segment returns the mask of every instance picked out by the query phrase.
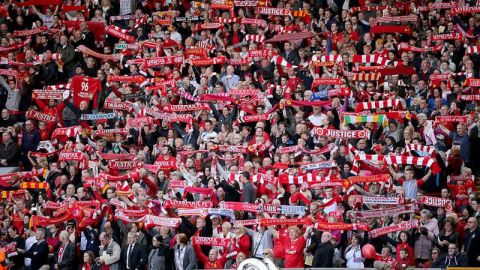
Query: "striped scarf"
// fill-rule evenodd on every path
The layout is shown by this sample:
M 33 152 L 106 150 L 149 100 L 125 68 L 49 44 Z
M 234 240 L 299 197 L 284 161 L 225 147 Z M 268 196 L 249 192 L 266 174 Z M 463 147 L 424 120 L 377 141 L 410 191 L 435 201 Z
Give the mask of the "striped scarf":
M 350 80 L 355 81 L 376 81 L 380 80 L 381 76 L 381 73 L 377 72 L 378 73 L 362 73 L 354 74 L 354 76 L 350 78 Z
M 372 64 L 377 64 L 383 66 L 387 66 L 388 62 L 392 61 L 390 60 L 385 58 L 377 55 L 373 55 L 369 54 L 371 55 L 354 55 L 352 59 L 352 63 Z M 398 66 L 398 62 L 394 62 L 394 66 Z
M 276 55 L 272 57 L 271 62 L 277 65 L 283 66 L 289 68 L 297 68 L 297 66 L 292 64 L 288 62 L 282 57 L 278 55 Z
M 344 115 L 344 125 L 349 124 L 364 123 L 371 122 L 376 123 L 380 123 L 383 125 L 387 125 L 388 121 L 387 117 L 383 114 L 376 114 L 374 115 Z
M 480 46 L 468 46 L 466 50 L 466 53 L 469 54 L 476 54 L 480 53 Z
M 250 41 L 256 43 L 264 43 L 265 41 L 265 36 L 263 35 L 257 35 L 247 34 L 246 36 L 245 34 L 244 40 L 246 41 Z
M 426 146 L 417 144 L 409 144 L 406 146 L 406 150 L 407 152 L 416 151 L 425 152 L 429 154 L 430 156 L 434 156 L 435 150 L 435 148 L 430 146 Z
M 401 103 L 399 99 L 394 99 L 396 100 L 387 99 L 389 100 L 376 101 L 366 102 L 362 102 L 358 104 L 355 110 L 355 112 L 360 112 L 366 110 L 378 109 L 382 109 L 396 107 L 401 107 Z

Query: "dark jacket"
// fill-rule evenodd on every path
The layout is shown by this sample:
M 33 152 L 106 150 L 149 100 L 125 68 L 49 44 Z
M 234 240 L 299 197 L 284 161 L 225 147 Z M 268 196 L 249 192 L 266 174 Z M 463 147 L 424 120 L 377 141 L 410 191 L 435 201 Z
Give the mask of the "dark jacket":
M 256 190 L 252 183 L 251 182 L 247 182 L 244 186 L 242 202 L 251 203 L 255 203 L 256 197 Z
M 62 59 L 63 65 L 64 63 L 63 69 L 67 72 L 73 71 L 75 63 L 75 48 L 69 43 L 64 47 L 60 44 L 58 44 L 57 51 L 59 53 L 61 53 Z
M 61 261 L 58 261 L 59 257 L 58 250 L 55 254 L 55 260 L 59 270 L 72 270 L 76 269 L 76 264 L 75 257 L 76 259 L 75 249 L 75 245 L 71 242 L 70 241 L 64 249 Z M 59 248 L 60 249 L 61 245 Z
M 23 133 L 21 150 L 23 154 L 28 154 L 29 151 L 36 151 L 37 148 L 40 141 L 40 135 L 38 131 L 34 130 L 29 133 L 25 132 Z
M 237 104 L 236 106 L 235 104 L 233 109 L 228 116 L 223 115 L 222 113 L 217 110 L 217 108 L 212 104 L 214 103 L 209 102 L 209 107 L 210 107 L 215 118 L 216 118 L 218 122 L 219 123 L 217 124 L 220 128 L 222 124 L 224 124 L 228 126 L 232 125 L 233 121 L 235 120 L 237 115 L 238 108 Z
M 0 144 L 0 160 L 5 159 L 7 163 L 7 166 L 11 166 L 18 165 L 18 159 L 17 153 L 18 155 L 18 149 L 17 144 L 11 139 L 5 143 Z M 0 166 L 4 166 L 2 165 L 0 164 Z
M 122 248 L 121 260 L 123 269 L 143 269 L 143 266 L 146 264 L 147 260 L 146 248 L 143 244 L 135 243 L 134 246 L 130 252 L 130 255 L 127 266 L 127 254 L 129 246 L 128 244 Z
M 464 256 L 458 255 L 453 257 L 446 256 L 442 257 L 439 262 L 438 267 L 442 268 L 453 267 L 463 267 L 468 266 L 467 260 Z
M 36 242 L 38 243 L 33 244 L 31 248 L 25 253 L 25 257 L 30 258 L 31 258 L 31 269 L 33 270 L 37 270 L 42 266 L 46 264 L 48 264 L 48 254 L 49 252 L 48 245 L 45 240 L 40 243 Z
M 328 242 L 324 243 L 319 243 L 314 253 L 313 263 L 312 267 L 333 267 L 334 248 L 331 242 Z
M 295 65 L 299 65 L 301 60 L 297 51 L 296 50 L 292 50 L 288 52 L 288 54 L 285 52 L 282 53 L 281 56 L 282 57 L 289 63 Z
M 467 229 L 465 238 L 464 247 L 465 252 L 468 259 L 468 266 L 473 267 L 479 267 L 480 265 L 480 264 L 477 260 L 477 258 L 480 254 L 480 228 L 478 227 L 472 232 L 470 232 L 470 229 Z

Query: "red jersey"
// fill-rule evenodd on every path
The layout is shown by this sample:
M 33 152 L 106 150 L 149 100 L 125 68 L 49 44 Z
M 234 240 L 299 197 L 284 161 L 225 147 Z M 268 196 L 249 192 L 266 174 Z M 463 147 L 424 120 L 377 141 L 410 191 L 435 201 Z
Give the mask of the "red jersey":
M 73 94 L 73 102 L 76 107 L 80 107 L 80 102 L 84 101 L 90 102 L 92 99 L 94 103 L 94 108 L 98 108 L 98 92 L 100 92 L 101 88 L 100 80 L 96 78 L 92 78 L 78 75 L 73 77 L 71 83 L 71 87 Z
M 204 267 L 204 269 L 224 269 L 224 266 L 226 262 L 228 253 L 224 253 L 220 258 L 217 258 L 217 260 L 213 262 L 210 261 L 209 257 L 204 254 L 203 253 L 198 245 L 194 244 L 193 247 L 195 251 L 195 253 L 198 259 L 199 260 L 203 263 Z
M 287 236 L 279 235 L 284 239 L 285 251 L 285 268 L 303 268 L 304 264 L 304 258 L 303 251 L 305 247 L 306 243 L 306 239 L 302 236 L 295 240 L 291 240 L 289 236 Z

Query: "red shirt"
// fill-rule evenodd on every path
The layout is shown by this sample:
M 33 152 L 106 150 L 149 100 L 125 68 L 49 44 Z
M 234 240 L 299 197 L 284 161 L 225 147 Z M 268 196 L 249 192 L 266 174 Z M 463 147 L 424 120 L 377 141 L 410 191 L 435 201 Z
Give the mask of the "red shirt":
M 204 269 L 224 269 L 224 266 L 227 260 L 227 257 L 228 253 L 224 253 L 222 257 L 219 258 L 218 257 L 216 261 L 212 262 L 210 261 L 209 257 L 203 254 L 199 246 L 195 244 L 193 245 L 195 253 L 197 257 L 204 265 Z
M 238 255 L 238 253 L 242 252 L 246 255 L 247 259 L 250 255 L 250 247 L 251 243 L 250 239 L 248 235 L 244 234 L 238 239 L 233 238 L 232 243 L 233 251 L 236 251 Z
M 285 247 L 283 239 L 285 238 L 285 236 L 286 228 L 281 228 L 279 229 L 278 229 L 280 237 L 278 238 L 274 238 L 273 241 L 274 245 L 273 246 L 273 253 L 275 258 L 284 259 L 285 257 Z
M 285 268 L 303 268 L 304 264 L 304 258 L 303 251 L 305 247 L 306 243 L 306 239 L 302 236 L 295 240 L 291 240 L 289 236 L 286 236 L 280 235 L 281 239 L 282 237 L 284 241 L 285 251 Z

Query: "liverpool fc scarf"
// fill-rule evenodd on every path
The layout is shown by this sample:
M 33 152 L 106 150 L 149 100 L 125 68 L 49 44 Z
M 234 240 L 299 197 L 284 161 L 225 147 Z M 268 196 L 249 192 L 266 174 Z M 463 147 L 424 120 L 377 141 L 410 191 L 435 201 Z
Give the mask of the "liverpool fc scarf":
M 101 59 L 105 61 L 119 61 L 122 59 L 122 55 L 120 54 L 114 54 L 110 55 L 98 53 L 99 52 L 94 51 L 83 45 L 79 45 L 76 49 L 78 51 L 91 56 Z
M 307 225 L 311 224 L 311 220 L 307 218 L 286 219 L 269 218 L 264 218 L 260 220 L 260 225 L 264 227 L 280 225 L 285 225 L 289 226 L 294 225 Z
M 196 245 L 211 246 L 220 246 L 227 247 L 229 244 L 231 240 L 231 239 L 227 238 L 223 238 L 203 237 L 195 236 L 190 240 L 192 240 L 192 244 Z
M 407 231 L 411 229 L 418 228 L 420 224 L 419 220 L 412 220 L 410 221 L 404 221 L 398 224 L 393 225 L 376 229 L 370 231 L 370 238 L 374 238 L 391 233 L 401 231 Z
M 174 228 L 178 227 L 182 221 L 180 218 L 170 218 L 162 217 L 151 215 L 146 215 L 144 218 L 144 222 L 146 230 L 156 226 L 163 226 L 167 227 Z
M 135 41 L 135 37 L 131 36 L 128 32 L 128 30 L 121 28 L 117 26 L 110 26 L 112 25 L 105 27 L 105 32 L 110 35 L 120 39 L 124 40 L 129 43 L 134 43 Z
M 381 23 L 404 22 L 416 22 L 418 19 L 417 15 L 408 15 L 406 16 L 398 16 L 380 17 L 376 17 L 374 23 L 377 24 Z
M 337 230 L 348 231 L 357 230 L 366 231 L 370 231 L 370 228 L 368 224 L 364 223 L 341 223 L 337 222 L 333 223 L 322 222 L 318 222 L 314 224 L 314 228 L 318 230 L 326 231 Z
M 404 202 L 403 198 L 397 197 L 393 197 L 373 196 L 363 196 L 357 195 L 359 196 L 355 196 L 355 204 L 360 204 L 360 205 L 364 204 L 377 205 L 399 205 L 404 203 Z
M 409 204 L 407 205 L 390 208 L 387 208 L 375 210 L 357 211 L 349 211 L 348 214 L 350 218 L 357 218 L 355 219 L 364 218 L 375 218 L 379 217 L 396 215 L 400 214 L 409 213 L 415 212 L 415 211 L 417 207 L 413 204 Z
M 480 6 L 469 6 L 467 7 L 455 7 L 450 10 L 450 13 L 452 16 L 457 14 L 461 14 L 480 13 Z
M 13 37 L 31 36 L 35 35 L 39 33 L 45 32 L 48 30 L 47 26 L 42 26 L 37 28 L 29 30 L 15 30 L 13 33 Z

